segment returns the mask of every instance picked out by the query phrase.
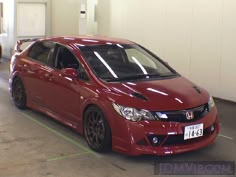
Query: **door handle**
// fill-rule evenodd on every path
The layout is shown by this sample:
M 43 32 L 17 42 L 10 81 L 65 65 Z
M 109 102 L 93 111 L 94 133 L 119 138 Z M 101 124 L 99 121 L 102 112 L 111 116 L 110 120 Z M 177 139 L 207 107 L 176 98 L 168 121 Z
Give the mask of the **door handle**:
M 45 76 L 47 78 L 52 77 L 52 74 L 46 73 Z
M 53 74 L 47 73 L 43 76 L 45 76 L 45 78 L 47 78 L 51 81 L 54 79 Z
M 30 68 L 28 64 L 23 64 L 23 66 L 22 70 L 25 72 L 26 72 L 30 71 Z
M 28 64 L 24 64 L 23 67 L 25 68 L 29 68 L 29 65 Z

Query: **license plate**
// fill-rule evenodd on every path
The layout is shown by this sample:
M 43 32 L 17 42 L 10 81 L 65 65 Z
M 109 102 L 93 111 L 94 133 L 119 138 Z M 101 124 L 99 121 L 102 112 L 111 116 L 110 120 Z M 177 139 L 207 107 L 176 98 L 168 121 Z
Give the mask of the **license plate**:
M 203 123 L 194 125 L 187 126 L 185 127 L 184 132 L 184 140 L 195 138 L 203 136 Z

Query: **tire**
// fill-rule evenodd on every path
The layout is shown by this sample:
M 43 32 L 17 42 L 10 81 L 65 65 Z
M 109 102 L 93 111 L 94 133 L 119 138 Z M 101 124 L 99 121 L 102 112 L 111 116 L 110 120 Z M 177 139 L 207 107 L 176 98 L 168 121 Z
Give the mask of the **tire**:
M 22 81 L 20 80 L 22 79 L 17 78 L 15 79 L 14 79 L 12 87 L 12 94 L 13 100 L 17 108 L 18 107 L 20 109 L 25 109 L 26 107 L 26 95 L 24 86 Z
M 85 138 L 90 148 L 97 152 L 107 152 L 111 150 L 111 132 L 110 127 L 106 118 L 104 114 L 98 107 L 94 106 L 91 106 L 85 111 L 84 116 L 83 126 L 84 134 Z

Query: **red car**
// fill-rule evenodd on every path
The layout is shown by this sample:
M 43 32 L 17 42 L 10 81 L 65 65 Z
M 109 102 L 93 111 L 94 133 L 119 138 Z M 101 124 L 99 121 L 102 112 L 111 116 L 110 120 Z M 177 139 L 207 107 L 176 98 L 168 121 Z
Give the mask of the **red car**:
M 84 135 L 89 146 L 94 150 L 99 152 L 113 150 L 130 155 L 151 154 L 161 155 L 174 154 L 195 150 L 213 143 L 219 131 L 219 123 L 217 111 L 213 98 L 202 88 L 191 82 L 179 74 L 165 62 L 148 50 L 136 43 L 125 40 L 97 37 L 58 37 L 50 38 L 18 41 L 15 54 L 11 57 L 10 72 L 10 91 L 16 106 L 22 109 L 27 107 L 41 112 L 69 126 Z M 20 47 L 22 43 L 32 41 L 34 42 L 22 51 Z

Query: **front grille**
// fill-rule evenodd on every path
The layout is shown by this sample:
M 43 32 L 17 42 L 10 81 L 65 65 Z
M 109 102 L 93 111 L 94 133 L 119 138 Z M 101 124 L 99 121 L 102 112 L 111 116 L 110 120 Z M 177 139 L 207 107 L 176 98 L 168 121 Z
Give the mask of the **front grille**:
M 192 122 L 200 119 L 204 116 L 209 112 L 208 105 L 209 104 L 205 104 L 191 109 L 177 111 L 173 111 L 161 112 L 161 113 L 166 115 L 168 117 L 166 118 L 161 118 L 157 117 L 162 121 L 164 121 L 171 122 L 169 121 L 176 122 Z M 186 117 L 186 112 L 187 112 L 189 111 L 193 112 L 194 118 L 192 120 L 188 120 Z M 154 115 L 157 116 L 156 112 L 154 112 Z M 160 113 L 159 111 L 158 113 Z

